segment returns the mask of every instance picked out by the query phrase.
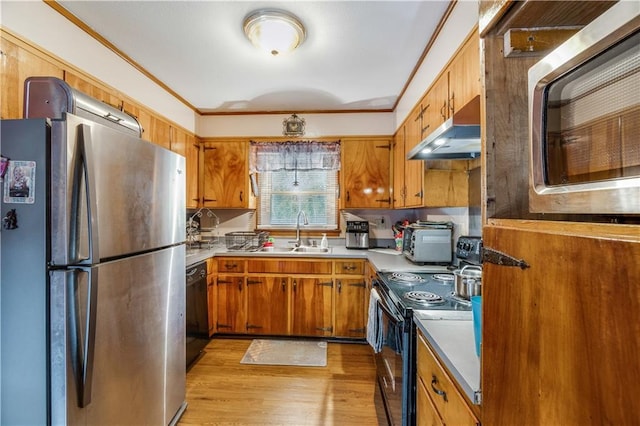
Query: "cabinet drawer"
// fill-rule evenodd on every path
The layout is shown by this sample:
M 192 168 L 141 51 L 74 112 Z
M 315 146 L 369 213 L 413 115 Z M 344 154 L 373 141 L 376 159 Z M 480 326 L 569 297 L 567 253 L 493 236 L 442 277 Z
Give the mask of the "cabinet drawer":
M 358 275 L 364 275 L 364 266 L 365 264 L 363 260 L 358 260 L 354 261 L 334 261 L 335 267 L 335 274 Z
M 299 260 L 283 259 L 253 259 L 248 261 L 248 272 L 253 273 L 273 273 L 304 274 L 331 274 L 332 264 L 331 260 L 321 260 L 303 259 Z
M 424 335 L 419 331 L 418 336 L 417 359 L 417 368 L 418 380 L 422 382 L 440 416 L 445 424 L 466 425 L 477 425 L 478 421 L 448 375 L 439 363 L 425 341 Z
M 221 258 L 217 260 L 217 272 L 222 273 L 241 273 L 245 272 L 245 260 L 241 258 Z
M 417 396 L 416 411 L 416 425 L 419 426 L 445 426 L 444 425 L 429 395 L 424 383 L 419 378 L 416 385 Z

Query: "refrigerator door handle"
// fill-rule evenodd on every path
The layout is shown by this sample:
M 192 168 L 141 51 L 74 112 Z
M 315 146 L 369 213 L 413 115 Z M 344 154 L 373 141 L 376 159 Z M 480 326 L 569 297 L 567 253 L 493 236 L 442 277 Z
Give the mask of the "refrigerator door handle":
M 69 287 L 67 292 L 69 296 L 68 311 L 72 360 L 78 385 L 78 406 L 83 408 L 89 405 L 91 401 L 92 384 L 94 361 L 98 282 L 98 272 L 97 267 L 82 267 L 74 269 L 73 279 L 68 282 Z M 88 273 L 86 300 L 80 300 L 81 294 L 78 277 L 80 273 Z M 86 312 L 86 317 L 82 318 L 81 311 Z M 80 306 L 84 303 L 84 309 Z
M 85 123 L 78 126 L 78 144 L 80 152 L 80 157 L 84 167 L 86 187 L 87 209 L 88 220 L 89 257 L 87 260 L 89 264 L 94 264 L 100 262 L 99 245 L 99 234 L 97 201 L 94 156 L 91 140 L 91 127 Z M 78 185 L 77 179 L 75 184 Z

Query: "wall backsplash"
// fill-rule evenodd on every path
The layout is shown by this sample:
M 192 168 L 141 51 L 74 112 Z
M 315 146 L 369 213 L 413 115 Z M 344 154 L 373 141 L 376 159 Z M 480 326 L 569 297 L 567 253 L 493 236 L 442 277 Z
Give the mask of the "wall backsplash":
M 480 209 L 464 207 L 408 209 L 396 210 L 342 210 L 340 216 L 340 227 L 342 231 L 339 238 L 343 239 L 347 220 L 366 220 L 370 222 L 370 240 L 393 240 L 393 232 L 391 228 L 395 223 L 407 220 L 411 223 L 417 220 L 434 221 L 450 221 L 454 223 L 454 242 L 460 235 L 470 235 L 481 236 L 481 214 Z M 219 225 L 215 229 L 214 219 L 203 215 L 199 220 L 202 229 L 214 228 L 213 232 L 223 239 L 224 235 L 229 232 L 244 231 L 254 231 L 256 224 L 255 210 L 218 209 L 213 211 L 219 219 Z M 196 210 L 187 210 L 188 219 Z

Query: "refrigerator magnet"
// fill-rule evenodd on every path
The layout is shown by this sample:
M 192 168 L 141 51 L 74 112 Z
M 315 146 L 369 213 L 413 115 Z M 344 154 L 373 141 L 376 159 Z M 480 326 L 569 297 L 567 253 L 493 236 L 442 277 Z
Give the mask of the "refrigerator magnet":
M 4 195 L 3 200 L 5 203 L 24 204 L 33 204 L 35 201 L 35 179 L 36 165 L 35 161 L 9 161 L 9 163 L 4 183 Z

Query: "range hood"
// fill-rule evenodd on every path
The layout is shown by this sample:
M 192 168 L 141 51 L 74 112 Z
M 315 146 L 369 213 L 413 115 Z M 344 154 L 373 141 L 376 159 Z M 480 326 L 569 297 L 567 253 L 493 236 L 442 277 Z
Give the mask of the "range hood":
M 414 147 L 407 155 L 408 160 L 464 159 L 471 159 L 479 157 L 481 145 L 480 138 L 480 119 L 479 96 L 471 101 Z

